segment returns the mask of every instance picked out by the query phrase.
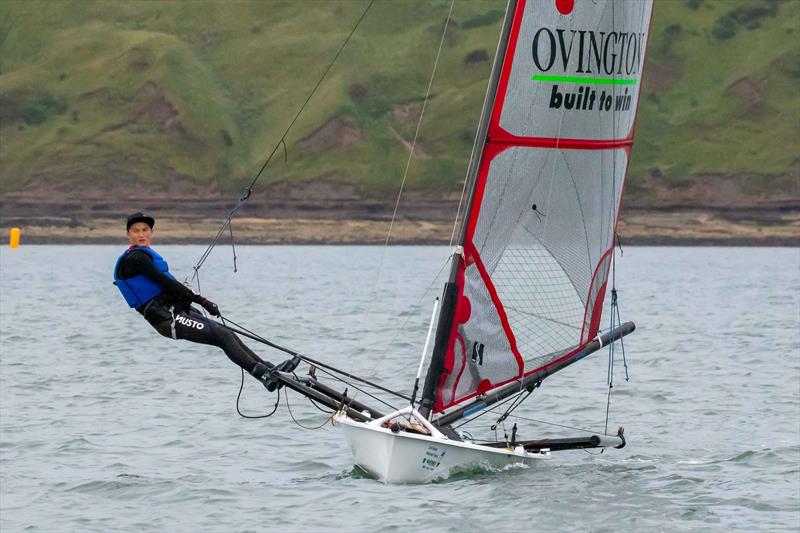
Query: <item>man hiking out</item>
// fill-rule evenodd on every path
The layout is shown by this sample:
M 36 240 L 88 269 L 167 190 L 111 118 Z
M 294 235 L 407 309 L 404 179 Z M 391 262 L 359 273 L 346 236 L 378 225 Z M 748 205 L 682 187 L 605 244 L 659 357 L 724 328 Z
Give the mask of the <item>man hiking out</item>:
M 246 346 L 230 329 L 215 321 L 211 320 L 190 304 L 195 303 L 201 306 L 212 316 L 221 316 L 217 304 L 195 293 L 179 282 L 169 272 L 167 262 L 150 247 L 155 222 L 153 218 L 138 211 L 127 218 L 127 234 L 130 246 L 119 258 L 114 269 L 114 282 L 131 308 L 135 308 L 162 336 L 217 346 L 223 350 L 230 360 L 262 382 L 271 392 L 280 386 L 271 377 L 271 372 L 275 367 L 262 359 Z M 278 364 L 277 371 L 292 372 L 301 360 L 296 357 Z

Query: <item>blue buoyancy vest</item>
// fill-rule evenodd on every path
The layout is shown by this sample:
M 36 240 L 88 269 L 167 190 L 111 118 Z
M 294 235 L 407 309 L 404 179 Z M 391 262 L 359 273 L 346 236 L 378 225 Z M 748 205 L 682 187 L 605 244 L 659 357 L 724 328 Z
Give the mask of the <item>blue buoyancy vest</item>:
M 114 283 L 118 288 L 129 306 L 133 308 L 137 308 L 145 304 L 161 293 L 163 289 L 161 285 L 147 276 L 142 274 L 128 279 L 123 279 L 119 277 L 120 264 L 128 255 L 134 251 L 142 251 L 150 255 L 156 268 L 171 278 L 176 279 L 168 272 L 168 265 L 165 259 L 149 247 L 132 247 L 125 251 L 117 260 L 114 271 Z

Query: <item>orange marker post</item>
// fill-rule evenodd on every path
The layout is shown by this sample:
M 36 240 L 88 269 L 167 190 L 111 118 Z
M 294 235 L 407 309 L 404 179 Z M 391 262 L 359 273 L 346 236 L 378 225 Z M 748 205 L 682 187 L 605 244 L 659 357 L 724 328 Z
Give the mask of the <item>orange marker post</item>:
M 20 242 L 20 238 L 21 232 L 18 227 L 12 227 L 10 233 L 10 239 L 9 244 L 10 248 L 14 249 L 18 247 Z

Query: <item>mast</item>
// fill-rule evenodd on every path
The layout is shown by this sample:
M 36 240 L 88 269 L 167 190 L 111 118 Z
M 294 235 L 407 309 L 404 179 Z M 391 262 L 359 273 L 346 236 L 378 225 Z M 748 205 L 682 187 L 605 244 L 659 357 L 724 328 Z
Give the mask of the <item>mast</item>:
M 443 289 L 442 304 L 439 316 L 431 361 L 426 377 L 419 411 L 425 417 L 429 417 L 435 400 L 436 385 L 444 369 L 443 365 L 453 319 L 458 290 L 456 279 L 463 257 L 463 246 L 467 225 L 467 219 L 471 211 L 483 149 L 487 142 L 489 121 L 491 117 L 499 80 L 506 54 L 513 18 L 517 5 L 517 0 L 509 0 L 484 102 L 475 144 L 468 168 L 467 176 L 469 196 L 459 228 L 459 235 L 456 248 L 453 252 L 449 278 Z

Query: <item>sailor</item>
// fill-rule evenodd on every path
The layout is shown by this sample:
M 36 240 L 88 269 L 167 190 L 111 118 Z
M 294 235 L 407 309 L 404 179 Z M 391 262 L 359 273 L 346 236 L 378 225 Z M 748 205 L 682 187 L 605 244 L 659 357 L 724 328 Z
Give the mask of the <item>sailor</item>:
M 208 318 L 191 304 L 196 303 L 213 316 L 220 316 L 219 307 L 213 302 L 193 292 L 173 277 L 164 258 L 150 247 L 155 219 L 141 212 L 135 212 L 127 218 L 127 235 L 131 246 L 118 258 L 114 271 L 114 282 L 131 308 L 135 308 L 161 335 L 174 339 L 182 339 L 220 347 L 233 362 L 262 382 L 271 392 L 280 386 L 272 377 L 273 365 L 263 360 L 244 344 L 229 328 Z M 300 360 L 296 357 L 278 365 L 277 371 L 292 372 Z

